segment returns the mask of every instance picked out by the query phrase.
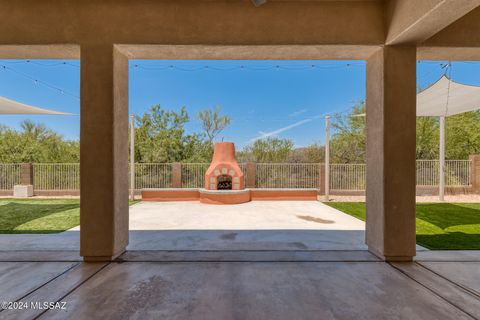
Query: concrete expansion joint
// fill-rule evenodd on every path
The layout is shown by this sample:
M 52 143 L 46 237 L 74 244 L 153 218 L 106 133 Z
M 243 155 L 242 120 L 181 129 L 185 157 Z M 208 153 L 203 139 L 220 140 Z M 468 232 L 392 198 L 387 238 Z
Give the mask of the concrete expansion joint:
M 437 276 L 439 276 L 437 273 L 431 271 L 431 270 L 416 262 L 399 262 L 395 263 L 387 262 L 391 267 L 407 278 L 408 278 L 424 288 L 445 302 L 461 312 L 467 315 L 473 319 L 479 319 L 473 315 L 465 310 L 455 303 L 446 298 L 439 292 L 433 289 L 429 286 L 420 281 L 412 276 L 407 272 L 398 267 L 396 264 L 406 264 L 411 265 L 413 264 L 418 266 Z M 460 286 L 459 285 L 444 277 L 440 276 L 441 278 L 456 286 Z M 464 290 L 461 286 L 460 288 Z
M 441 274 L 435 271 L 421 263 L 417 262 L 414 262 L 422 268 L 432 273 L 455 286 L 464 291 L 480 299 L 480 294 L 477 292 L 467 287 L 455 282 Z

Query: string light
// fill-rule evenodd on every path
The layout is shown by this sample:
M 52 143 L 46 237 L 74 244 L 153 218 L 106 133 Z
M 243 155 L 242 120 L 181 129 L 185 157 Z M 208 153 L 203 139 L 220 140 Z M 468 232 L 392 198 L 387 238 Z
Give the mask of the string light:
M 417 61 L 419 65 L 420 64 L 426 64 L 435 65 L 440 67 L 440 70 L 438 69 L 434 69 L 427 71 L 423 74 L 417 77 L 417 80 L 423 80 L 430 77 L 433 74 L 435 74 L 440 71 L 440 72 L 439 75 L 435 75 L 434 79 L 435 79 L 433 82 L 437 81 L 441 76 L 446 76 L 448 70 L 451 65 L 452 67 L 452 62 L 448 61 L 448 62 L 424 61 Z M 471 63 L 473 62 L 467 61 L 457 61 L 454 63 Z
M 287 65 L 277 64 L 269 66 L 240 65 L 227 67 L 207 65 L 197 66 L 185 66 L 169 64 L 170 65 L 144 65 L 137 63 L 130 66 L 134 69 L 155 70 L 175 70 L 187 72 L 206 71 L 230 71 L 241 70 L 258 71 L 281 70 L 290 70 L 292 71 L 314 69 L 319 70 L 338 69 L 356 67 L 365 67 L 365 63 L 359 62 L 357 63 L 334 64 L 328 65 L 319 64 L 297 65 Z M 62 94 L 71 96 L 77 99 L 81 98 L 77 95 L 69 92 L 47 82 L 38 79 L 25 73 L 12 68 L 6 64 L 32 64 L 44 67 L 68 66 L 80 69 L 80 65 L 75 64 L 68 61 L 62 61 L 50 63 L 44 63 L 27 59 L 28 60 L 21 60 L 9 61 L 1 60 L 4 64 L 0 64 L 0 68 L 11 72 L 33 81 L 35 85 L 43 85 Z M 451 69 L 452 62 L 420 61 L 419 59 L 418 64 L 425 64 L 438 65 L 442 69 L 442 75 Z M 417 78 L 422 79 L 437 71 L 438 70 L 432 70 Z M 457 61 L 455 63 L 479 64 L 477 62 L 467 61 Z
M 36 85 L 42 85 L 58 92 L 63 95 L 68 95 L 77 99 L 80 100 L 79 96 L 75 94 L 65 90 L 47 82 L 38 79 L 23 72 L 14 69 L 10 67 L 3 64 L 0 64 L 0 68 L 7 71 L 14 73 L 32 81 Z
M 348 63 L 341 65 L 337 64 L 325 65 L 318 64 L 302 65 L 275 65 L 263 67 L 259 67 L 242 65 L 230 67 L 221 67 L 209 65 L 188 67 L 189 66 L 169 65 L 148 66 L 139 64 L 138 63 L 133 65 L 134 68 L 138 68 L 150 70 L 176 69 L 182 71 L 196 71 L 204 69 L 208 70 L 225 71 L 229 71 L 241 69 L 254 70 L 259 70 L 259 71 L 276 69 L 295 70 L 318 69 L 331 69 L 349 67 L 364 67 L 365 63 L 360 62 L 356 63 Z M 44 63 L 28 59 L 26 60 L 20 60 L 8 61 L 4 60 L 1 62 L 8 64 L 32 64 L 44 67 L 54 67 L 62 65 L 80 68 L 80 65 L 72 63 L 68 61 L 62 61 L 50 63 Z M 417 64 L 425 64 L 438 65 L 443 69 L 450 63 L 432 61 L 418 60 Z M 470 61 L 457 61 L 454 63 L 478 64 L 478 62 Z
M 62 65 L 63 66 L 68 66 L 78 68 L 81 66 L 67 61 L 62 61 L 50 63 L 44 63 L 36 61 L 28 60 L 15 60 L 13 61 L 3 60 L 2 63 L 11 64 L 31 64 L 44 67 L 54 67 Z
M 211 70 L 218 71 L 228 71 L 243 70 L 258 71 L 281 70 L 291 70 L 293 71 L 298 70 L 319 69 L 317 70 L 338 69 L 354 67 L 363 67 L 366 65 L 363 63 L 354 63 L 356 64 L 349 63 L 341 65 L 336 64 L 334 65 L 320 65 L 316 64 L 300 65 L 281 65 L 277 64 L 269 66 L 249 66 L 245 65 L 231 66 L 226 67 L 206 65 L 200 66 L 193 66 L 167 65 L 144 65 L 136 63 L 131 66 L 133 69 L 156 70 L 164 70 L 168 69 L 181 71 L 192 72 L 204 70 L 207 71 Z
M 356 66 L 364 67 L 364 63 L 355 63 L 357 64 L 348 63 L 344 65 L 320 65 L 316 64 L 302 65 L 282 65 L 278 64 L 270 66 L 250 66 L 244 65 L 224 67 L 207 65 L 199 66 L 181 66 L 171 64 L 167 65 L 147 66 L 136 63 L 132 67 L 136 69 L 155 70 L 164 70 L 168 69 L 189 72 L 199 71 L 203 70 L 207 71 L 211 70 L 216 71 L 223 71 L 246 70 L 257 71 L 280 70 L 284 70 L 329 69 L 335 69 Z M 8 61 L 2 60 L 1 69 L 14 73 L 32 81 L 36 85 L 42 85 L 58 92 L 63 95 L 68 95 L 76 99 L 80 100 L 79 96 L 47 82 L 38 79 L 24 72 L 16 70 L 6 64 L 32 64 L 44 67 L 71 66 L 71 67 L 80 68 L 80 66 L 66 61 L 62 61 L 51 63 L 43 63 L 26 59 L 28 60 L 22 60 Z

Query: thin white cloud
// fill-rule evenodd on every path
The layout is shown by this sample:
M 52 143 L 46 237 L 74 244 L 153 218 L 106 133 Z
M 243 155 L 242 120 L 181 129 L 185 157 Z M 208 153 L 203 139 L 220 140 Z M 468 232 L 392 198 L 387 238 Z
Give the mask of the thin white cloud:
M 284 127 L 268 132 L 259 131 L 260 135 L 256 137 L 249 140 L 250 143 L 254 142 L 257 140 L 267 138 L 273 136 L 275 136 L 281 133 L 310 122 L 316 119 L 323 117 L 323 115 L 318 115 L 313 117 L 299 121 Z
M 296 111 L 288 115 L 290 117 L 295 117 L 308 111 L 308 109 L 302 109 L 297 111 Z

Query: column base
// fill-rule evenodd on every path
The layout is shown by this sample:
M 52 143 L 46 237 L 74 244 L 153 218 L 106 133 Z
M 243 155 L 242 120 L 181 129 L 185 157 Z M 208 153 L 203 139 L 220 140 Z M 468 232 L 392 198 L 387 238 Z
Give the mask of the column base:
M 123 250 L 118 253 L 114 255 L 110 256 L 83 256 L 84 263 L 85 262 L 108 262 L 113 261 L 127 251 L 125 250 Z
M 397 256 L 385 255 L 380 253 L 373 249 L 369 247 L 368 250 L 371 253 L 383 261 L 388 262 L 412 262 L 414 257 L 414 255 L 410 256 Z

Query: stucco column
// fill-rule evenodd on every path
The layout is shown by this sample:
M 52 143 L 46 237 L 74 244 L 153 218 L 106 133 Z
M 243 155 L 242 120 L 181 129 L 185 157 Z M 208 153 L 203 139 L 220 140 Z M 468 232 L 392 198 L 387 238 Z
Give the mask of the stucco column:
M 381 258 L 388 261 L 409 261 L 416 254 L 415 223 L 415 174 L 416 96 L 416 47 L 396 46 L 385 46 L 367 60 L 367 97 L 366 101 L 367 125 L 367 173 L 366 206 L 367 210 L 366 235 L 366 242 L 370 251 Z
M 81 45 L 81 195 L 81 210 L 80 253 L 86 261 L 105 261 L 113 259 L 125 251 L 128 241 L 128 192 L 129 188 L 128 169 L 128 59 L 111 45 Z

